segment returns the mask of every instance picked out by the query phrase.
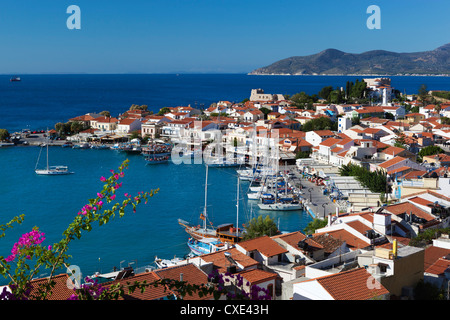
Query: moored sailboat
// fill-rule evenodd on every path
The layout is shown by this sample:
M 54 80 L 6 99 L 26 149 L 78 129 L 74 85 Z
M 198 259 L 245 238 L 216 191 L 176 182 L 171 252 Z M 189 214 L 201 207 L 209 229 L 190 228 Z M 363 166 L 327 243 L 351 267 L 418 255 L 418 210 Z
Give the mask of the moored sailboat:
M 203 212 L 200 214 L 200 218 L 202 221 L 202 225 L 195 225 L 188 222 L 182 219 L 178 219 L 178 222 L 192 238 L 200 240 L 206 238 L 216 238 L 223 242 L 233 243 L 237 243 L 242 239 L 243 235 L 242 229 L 234 228 L 234 224 L 224 224 L 214 227 L 212 223 L 208 227 L 207 220 L 208 216 L 207 211 L 207 196 L 208 174 L 208 165 L 206 165 L 206 172 L 205 195 L 205 204 Z
M 73 172 L 70 172 L 67 166 L 63 165 L 59 165 L 51 166 L 49 165 L 49 161 L 48 142 L 44 145 L 46 146 L 47 156 L 46 167 L 42 169 L 37 169 L 39 162 L 41 153 L 44 146 L 41 146 L 41 148 L 37 162 L 36 161 L 35 173 L 39 175 L 64 175 L 73 174 Z

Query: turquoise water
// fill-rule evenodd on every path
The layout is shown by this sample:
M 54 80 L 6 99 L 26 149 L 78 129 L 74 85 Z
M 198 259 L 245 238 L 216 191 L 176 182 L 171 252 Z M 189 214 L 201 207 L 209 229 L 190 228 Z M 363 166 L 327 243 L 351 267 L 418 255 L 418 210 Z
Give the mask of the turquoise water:
M 131 194 L 158 188 L 161 190 L 145 204 L 139 205 L 136 213 L 129 212 L 122 218 L 117 218 L 102 226 L 95 225 L 94 231 L 84 233 L 81 239 L 72 243 L 70 253 L 74 258 L 69 262 L 79 266 L 85 276 L 97 271 L 108 272 L 114 267 L 126 266 L 130 261 L 139 267 L 152 263 L 155 257 L 170 258 L 175 255 L 181 257 L 189 252 L 186 242 L 188 237 L 176 220 L 180 218 L 197 223 L 199 214 L 203 210 L 204 202 L 205 166 L 196 164 L 188 165 L 176 165 L 172 163 L 156 165 L 147 165 L 142 155 L 132 155 L 111 150 L 76 149 L 56 147 L 49 147 L 50 165 L 67 165 L 76 174 L 64 176 L 37 176 L 34 171 L 40 148 L 29 146 L 0 148 L 0 182 L 1 223 L 6 223 L 15 215 L 26 214 L 25 222 L 7 233 L 6 237 L 0 240 L 0 255 L 7 257 L 13 244 L 21 234 L 30 231 L 33 226 L 38 226 L 46 235 L 45 245 L 49 245 L 61 239 L 63 232 L 89 198 L 94 198 L 103 185 L 99 178 L 110 174 L 109 169 L 116 169 L 126 159 L 130 160 L 118 197 L 127 192 Z M 210 168 L 208 180 L 208 216 L 215 224 L 236 223 L 237 174 L 235 168 Z M 280 230 L 287 231 L 302 230 L 312 218 L 304 212 L 269 213 L 279 225 Z M 241 182 L 239 209 L 239 225 L 246 223 L 250 218 L 268 212 L 260 212 L 257 206 L 250 206 L 245 196 L 249 183 Z M 45 164 L 44 152 L 40 161 Z

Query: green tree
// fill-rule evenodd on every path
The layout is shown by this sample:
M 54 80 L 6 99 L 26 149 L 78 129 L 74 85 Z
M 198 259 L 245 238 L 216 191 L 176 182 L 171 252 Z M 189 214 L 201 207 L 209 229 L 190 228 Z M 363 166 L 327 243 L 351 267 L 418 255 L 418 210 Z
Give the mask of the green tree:
M 264 114 L 264 119 L 267 119 L 267 115 L 272 112 L 272 110 L 265 107 L 261 107 L 259 110 Z
M 293 102 L 294 106 L 301 108 L 306 108 L 306 106 L 310 105 L 318 101 L 318 96 L 314 94 L 313 95 L 309 95 L 304 92 L 300 92 L 292 96 L 290 99 Z
M 319 91 L 318 96 L 328 101 L 330 100 L 330 95 L 333 90 L 333 87 L 331 86 L 328 86 L 324 87 Z
M 0 129 L 0 141 L 2 141 L 7 139 L 11 136 L 10 135 L 7 129 Z
M 264 236 L 264 235 L 271 236 L 275 235 L 279 233 L 279 231 L 274 221 L 267 215 L 264 219 L 261 215 L 256 218 L 253 218 L 248 224 L 246 228 L 246 234 L 244 238 L 246 240 Z
M 162 107 L 164 108 L 161 108 L 157 114 L 158 115 L 165 115 L 166 113 L 170 113 L 171 111 L 171 109 L 167 107 Z
M 428 95 L 428 91 L 427 86 L 426 84 L 422 84 L 419 89 L 418 91 L 418 95 L 420 99 L 421 100 L 423 105 L 425 105 L 427 100 Z
M 75 122 L 71 122 L 70 131 L 73 133 L 78 133 L 84 129 L 84 127 L 83 123 L 78 121 L 73 121 Z
M 346 165 L 342 165 L 339 169 L 340 176 L 352 176 L 365 187 L 375 193 L 381 193 L 386 192 L 387 186 L 387 177 L 385 172 L 381 170 L 371 171 L 361 166 L 354 164 L 350 163 Z
M 302 230 L 307 234 L 311 234 L 315 233 L 316 230 L 322 228 L 326 226 L 328 222 L 326 219 L 320 219 L 316 218 L 307 224 L 307 226 Z
M 420 280 L 417 284 L 414 289 L 414 299 L 417 300 L 445 300 L 445 294 L 444 290 L 439 288 L 433 284 L 428 282 L 426 282 L 422 279 L 420 279 Z
M 104 116 L 105 117 L 111 117 L 111 116 L 110 112 L 105 110 L 105 111 L 100 112 L 100 114 Z
M 419 151 L 417 160 L 420 162 L 422 162 L 424 156 L 435 155 L 443 153 L 445 153 L 445 151 L 441 148 L 438 146 L 434 146 L 430 145 L 432 146 L 427 146 L 423 148 Z
M 130 110 L 141 110 L 146 111 L 148 110 L 148 106 L 146 105 L 139 105 L 133 104 L 130 108 Z
M 326 117 L 318 117 L 320 118 L 313 119 L 308 121 L 304 123 L 301 129 L 302 131 L 306 132 L 310 131 L 323 130 L 332 130 L 336 131 L 337 129 L 337 122 L 333 122 L 330 118 Z
M 304 158 L 308 158 L 310 157 L 311 151 L 298 151 L 296 154 L 296 159 Z
M 345 93 L 344 93 L 339 89 L 341 88 L 336 88 L 338 89 L 334 90 L 330 93 L 329 100 L 328 100 L 330 103 L 337 104 L 343 103 L 345 100 Z

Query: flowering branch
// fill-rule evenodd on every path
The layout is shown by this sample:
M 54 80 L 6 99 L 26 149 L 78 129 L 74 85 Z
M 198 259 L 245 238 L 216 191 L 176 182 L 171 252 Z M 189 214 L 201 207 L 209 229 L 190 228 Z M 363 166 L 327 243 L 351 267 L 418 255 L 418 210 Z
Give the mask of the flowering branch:
M 45 298 L 50 291 L 53 283 L 52 278 L 56 270 L 64 266 L 67 267 L 66 261 L 71 257 L 67 253 L 68 247 L 72 240 L 80 239 L 83 231 L 91 231 L 93 228 L 93 223 L 98 222 L 100 226 L 108 222 L 118 213 L 119 217 L 123 217 L 127 206 L 132 207 L 133 212 L 136 212 L 136 207 L 143 201 L 147 202 L 149 197 L 151 197 L 159 191 L 159 189 L 153 190 L 149 192 L 140 192 L 134 197 L 126 193 L 125 198 L 122 203 L 117 202 L 108 209 L 104 208 L 106 204 L 109 204 L 116 199 L 117 190 L 122 187 L 122 182 L 118 182 L 120 178 L 124 177 L 124 169 L 128 168 L 129 161 L 125 160 L 119 167 L 118 173 L 111 169 L 111 175 L 109 178 L 101 177 L 100 181 L 104 183 L 103 189 L 97 193 L 97 197 L 89 200 L 87 204 L 83 206 L 67 229 L 63 233 L 64 238 L 57 243 L 44 247 L 40 245 L 45 239 L 45 235 L 36 227 L 31 231 L 21 236 L 19 240 L 13 247 L 10 254 L 6 259 L 0 256 L 0 274 L 8 275 L 11 280 L 13 295 L 17 298 L 22 298 L 27 299 L 30 292 L 28 285 L 41 266 L 51 270 L 47 284 L 39 293 L 39 297 L 34 296 L 33 298 Z M 24 215 L 16 217 L 7 224 L 0 227 L 0 231 L 4 231 L 11 226 L 13 222 L 23 223 Z M 16 263 L 16 271 L 15 275 L 10 274 L 11 263 Z M 35 258 L 35 265 L 33 269 L 28 265 L 27 260 L 31 260 Z M 4 237 L 4 232 L 0 237 Z

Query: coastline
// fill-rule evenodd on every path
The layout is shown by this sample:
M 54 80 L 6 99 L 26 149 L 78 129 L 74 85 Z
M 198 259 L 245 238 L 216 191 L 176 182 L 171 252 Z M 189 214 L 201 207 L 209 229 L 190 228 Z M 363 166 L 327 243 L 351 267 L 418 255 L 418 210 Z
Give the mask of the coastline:
M 450 74 L 302 74 L 280 73 L 247 73 L 247 75 L 252 76 L 340 76 L 345 77 L 343 76 L 348 76 L 355 77 L 353 76 L 372 77 L 450 77 Z

